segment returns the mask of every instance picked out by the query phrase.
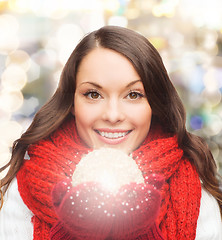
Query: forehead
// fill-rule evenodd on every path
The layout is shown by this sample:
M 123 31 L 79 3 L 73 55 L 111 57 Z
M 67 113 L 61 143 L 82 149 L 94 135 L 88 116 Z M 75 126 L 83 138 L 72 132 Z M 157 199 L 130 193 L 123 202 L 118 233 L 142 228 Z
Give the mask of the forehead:
M 127 58 L 121 54 L 113 50 L 108 49 L 99 47 L 93 50 L 87 55 L 85 56 L 81 62 L 77 72 L 77 86 L 79 82 L 90 81 L 94 81 L 98 83 L 102 83 L 106 81 L 114 84 L 120 82 L 124 84 L 129 84 L 130 81 L 140 80 L 140 76 L 139 76 L 131 62 Z

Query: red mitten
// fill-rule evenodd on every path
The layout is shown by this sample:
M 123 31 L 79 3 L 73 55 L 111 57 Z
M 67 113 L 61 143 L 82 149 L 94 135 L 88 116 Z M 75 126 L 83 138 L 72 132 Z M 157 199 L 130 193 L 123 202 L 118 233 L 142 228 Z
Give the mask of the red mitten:
M 53 190 L 52 195 L 54 207 L 57 214 L 61 222 L 70 233 L 73 237 L 74 235 L 76 239 L 104 239 L 109 234 L 112 224 L 109 217 L 107 217 L 111 211 L 113 199 L 113 196 L 107 192 L 106 192 L 100 187 L 98 183 L 83 183 L 73 187 L 70 181 L 67 180 L 57 184 Z
M 128 185 L 125 185 L 121 188 L 116 196 L 115 202 L 115 206 L 114 210 L 116 215 L 112 228 L 110 236 L 114 239 L 135 239 L 139 236 L 144 235 L 149 235 L 150 238 L 143 238 L 146 239 L 164 239 L 160 236 L 161 234 L 155 225 L 155 221 L 158 215 L 160 207 L 161 201 L 161 196 L 159 190 L 162 186 L 164 181 L 162 176 L 153 174 L 145 178 L 145 184 L 141 183 L 141 184 L 132 183 Z M 152 234 L 156 238 L 151 238 Z M 155 233 L 159 232 L 158 235 Z
M 155 224 L 155 220 L 158 214 L 161 200 L 161 197 L 158 189 L 163 185 L 163 178 L 157 175 L 152 175 L 145 179 L 145 183 L 138 184 L 132 183 L 122 186 L 116 195 L 110 193 L 97 183 L 88 183 L 80 184 L 74 187 L 72 186 L 70 181 L 65 181 L 56 185 L 52 193 L 53 201 L 54 206 L 60 221 L 51 231 L 51 239 L 55 240 L 60 239 L 72 239 L 71 236 L 75 239 L 105 239 L 109 237 L 112 239 L 134 239 L 139 236 L 146 235 L 146 237 L 141 239 L 163 239 Z M 152 237 L 147 238 L 147 236 L 156 236 Z

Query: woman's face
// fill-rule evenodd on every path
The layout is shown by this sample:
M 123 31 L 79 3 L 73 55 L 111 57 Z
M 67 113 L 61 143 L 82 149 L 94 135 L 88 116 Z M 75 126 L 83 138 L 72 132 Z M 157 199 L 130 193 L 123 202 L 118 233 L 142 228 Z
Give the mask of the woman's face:
M 103 147 L 117 148 L 129 153 L 138 148 L 146 137 L 149 131 L 151 121 L 152 111 L 146 97 L 144 88 L 141 80 L 138 74 L 129 60 L 115 51 L 103 48 L 96 48 L 89 53 L 82 61 L 79 67 L 76 78 L 76 90 L 74 98 L 74 105 L 72 112 L 75 117 L 76 125 L 78 133 L 87 146 L 96 149 Z

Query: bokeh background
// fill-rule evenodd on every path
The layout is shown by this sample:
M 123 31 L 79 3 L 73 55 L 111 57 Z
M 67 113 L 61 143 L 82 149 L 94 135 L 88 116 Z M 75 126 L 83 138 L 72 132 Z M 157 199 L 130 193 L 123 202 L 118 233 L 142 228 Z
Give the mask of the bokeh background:
M 9 161 L 12 144 L 27 128 L 37 110 L 46 102 L 56 89 L 62 69 L 68 57 L 78 42 L 85 34 L 105 25 L 117 25 L 127 27 L 139 32 L 148 38 L 160 52 L 168 72 L 184 103 L 187 113 L 187 128 L 192 132 L 206 139 L 218 164 L 219 171 L 222 172 L 222 105 L 221 101 L 222 83 L 222 0 L 216 0 L 76 0 L 0 0 L 0 166 Z

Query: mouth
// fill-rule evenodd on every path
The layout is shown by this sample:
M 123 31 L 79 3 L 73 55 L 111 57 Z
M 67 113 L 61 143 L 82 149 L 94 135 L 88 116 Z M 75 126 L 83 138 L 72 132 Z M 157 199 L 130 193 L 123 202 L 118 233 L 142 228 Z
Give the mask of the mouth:
M 98 129 L 94 131 L 98 134 L 99 139 L 103 142 L 107 144 L 113 145 L 118 144 L 124 141 L 128 138 L 128 135 L 133 131 L 131 130 L 126 131 L 120 130 L 109 130 L 98 130 Z
M 96 130 L 96 131 L 100 136 L 110 139 L 116 139 L 124 137 L 129 134 L 132 130 L 121 132 L 117 131 L 119 132 L 112 132 L 102 131 Z

